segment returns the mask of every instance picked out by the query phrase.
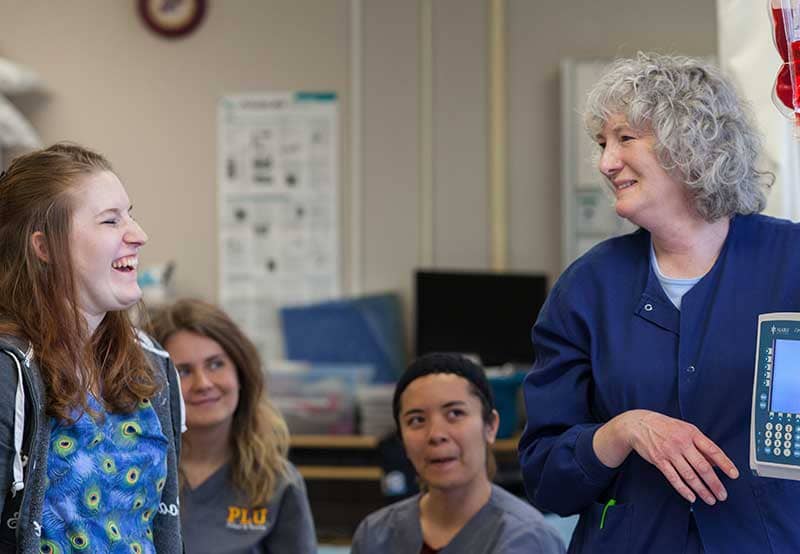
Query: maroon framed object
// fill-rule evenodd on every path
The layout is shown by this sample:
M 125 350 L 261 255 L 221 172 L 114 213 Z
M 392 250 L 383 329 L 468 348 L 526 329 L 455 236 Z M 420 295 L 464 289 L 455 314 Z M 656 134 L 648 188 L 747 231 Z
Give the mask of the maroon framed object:
M 206 0 L 138 0 L 138 8 L 139 14 L 149 29 L 161 36 L 171 39 L 185 37 L 197 28 L 205 17 L 207 6 Z

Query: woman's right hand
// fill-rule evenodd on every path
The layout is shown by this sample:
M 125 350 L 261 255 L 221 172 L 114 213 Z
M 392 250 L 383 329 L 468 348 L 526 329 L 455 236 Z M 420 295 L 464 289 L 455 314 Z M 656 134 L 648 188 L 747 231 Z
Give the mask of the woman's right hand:
M 595 453 L 603 464 L 609 467 L 618 467 L 632 451 L 636 451 L 641 457 L 657 467 L 680 495 L 690 502 L 694 502 L 698 496 L 709 505 L 715 504 L 717 500 L 724 501 L 727 497 L 727 492 L 712 466 L 717 466 L 729 477 L 735 479 L 739 474 L 734 464 L 717 445 L 690 423 L 648 410 L 632 410 L 620 414 L 598 429 L 592 441 Z

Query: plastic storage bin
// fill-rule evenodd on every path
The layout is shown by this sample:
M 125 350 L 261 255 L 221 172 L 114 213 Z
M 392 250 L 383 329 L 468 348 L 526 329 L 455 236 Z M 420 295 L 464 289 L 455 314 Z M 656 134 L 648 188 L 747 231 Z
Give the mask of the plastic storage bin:
M 361 415 L 361 425 L 360 430 L 361 434 L 374 436 L 380 439 L 392 433 L 396 430 L 393 414 L 392 403 L 395 386 L 394 382 L 393 384 L 367 385 L 358 387 L 356 394 L 357 402 Z
M 355 392 L 358 386 L 368 382 L 372 377 L 374 370 L 371 366 L 344 364 L 311 365 L 310 369 L 297 371 L 271 371 L 268 377 L 268 390 L 274 404 L 282 413 L 292 434 L 355 434 L 355 409 L 356 403 Z
M 496 408 L 500 417 L 500 422 L 497 435 L 497 438 L 508 438 L 513 436 L 518 427 L 518 410 L 517 410 L 520 388 L 526 373 L 521 371 L 516 371 L 512 373 L 495 375 L 488 373 L 488 378 L 495 400 Z

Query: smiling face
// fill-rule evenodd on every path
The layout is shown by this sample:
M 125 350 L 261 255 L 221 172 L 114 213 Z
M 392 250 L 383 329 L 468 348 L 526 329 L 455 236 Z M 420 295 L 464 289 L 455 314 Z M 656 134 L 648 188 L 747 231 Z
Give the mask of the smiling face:
M 607 179 L 616 199 L 615 206 L 617 214 L 648 230 L 663 222 L 692 213 L 691 205 L 686 187 L 670 175 L 661 165 L 654 150 L 655 140 L 654 134 L 632 129 L 628 124 L 624 116 L 617 114 L 609 118 L 595 139 L 602 150 L 599 162 L 599 169 Z
M 219 432 L 227 436 L 239 401 L 239 381 L 236 368 L 224 349 L 214 339 L 182 329 L 171 335 L 166 342 L 165 346 L 178 370 L 181 380 L 181 388 L 186 406 L 186 423 L 191 432 L 202 431 Z
M 107 170 L 86 175 L 71 193 L 74 207 L 69 238 L 71 259 L 74 271 L 77 293 L 77 304 L 93 331 L 108 311 L 127 309 L 138 301 L 142 294 L 137 282 L 138 250 L 147 242 L 147 236 L 131 215 L 131 205 L 125 189 L 115 174 Z
M 492 422 L 485 423 L 482 416 L 482 405 L 480 399 L 472 392 L 469 381 L 455 374 L 443 373 L 433 373 L 412 381 L 403 392 L 400 401 L 400 429 L 405 450 L 417 473 L 430 489 L 446 491 L 468 487 L 488 481 L 486 465 L 487 447 L 494 442 L 499 422 L 496 410 L 492 412 Z

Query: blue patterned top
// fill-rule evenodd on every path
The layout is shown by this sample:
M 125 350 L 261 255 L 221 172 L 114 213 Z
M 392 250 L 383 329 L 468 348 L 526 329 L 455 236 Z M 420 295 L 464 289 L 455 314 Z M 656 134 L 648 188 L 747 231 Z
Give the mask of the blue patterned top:
M 72 426 L 51 418 L 51 435 L 47 464 L 47 480 L 42 521 L 41 553 L 64 554 L 75 551 L 144 554 L 154 553 L 152 522 L 158 509 L 167 474 L 166 459 L 167 442 L 156 413 L 148 399 L 140 402 L 138 409 L 130 414 L 107 413 L 91 395 L 88 404 L 102 416 L 96 420 L 85 413 Z

